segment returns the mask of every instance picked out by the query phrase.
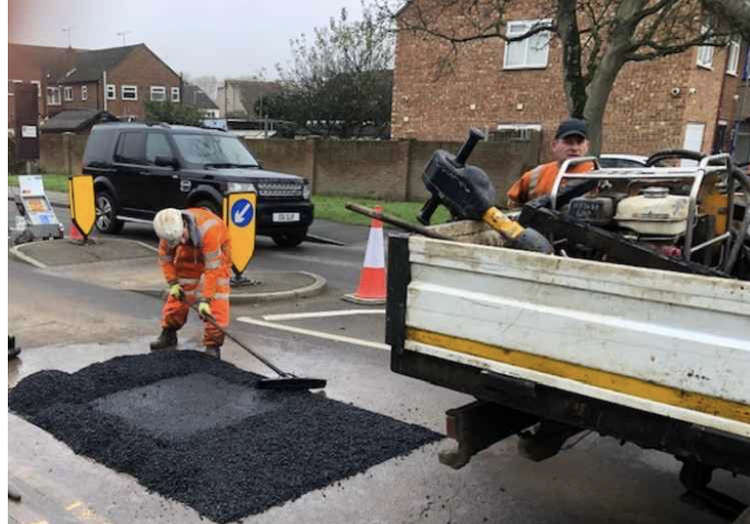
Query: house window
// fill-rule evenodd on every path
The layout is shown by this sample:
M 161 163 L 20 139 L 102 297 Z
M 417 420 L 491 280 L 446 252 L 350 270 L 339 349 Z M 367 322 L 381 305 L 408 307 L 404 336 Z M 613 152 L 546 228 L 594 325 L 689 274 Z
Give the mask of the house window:
M 81 88 L 81 99 L 82 101 L 86 101 L 88 97 L 88 89 L 86 85 L 82 85 Z
M 73 101 L 73 87 L 71 86 L 65 86 L 64 89 L 64 100 L 67 101 Z
M 37 93 L 38 97 L 41 97 L 41 82 L 37 80 L 32 80 L 31 83 L 37 86 Z
M 150 100 L 153 101 L 162 102 L 166 100 L 166 88 L 162 86 L 150 86 Z
M 133 85 L 121 85 L 121 99 L 124 100 L 134 100 L 132 101 L 138 100 L 137 86 Z
M 116 100 L 116 86 L 113 84 L 107 84 L 106 89 L 106 99 L 109 100 Z
M 697 55 L 697 66 L 711 69 L 714 51 L 714 46 L 705 45 L 698 47 Z M 706 33 L 710 28 L 707 26 L 702 26 L 702 33 Z
M 15 85 L 17 84 L 21 84 L 24 82 L 21 80 L 9 80 L 8 85 L 8 92 L 9 96 L 14 96 L 15 90 Z
M 51 106 L 57 105 L 61 105 L 61 95 L 59 87 L 47 87 L 47 104 Z
M 727 64 L 727 68 L 726 73 L 732 75 L 737 75 L 738 71 L 739 60 L 741 44 L 739 38 L 735 38 L 730 41 L 728 48 L 728 52 L 729 54 Z
M 505 43 L 504 69 L 538 68 L 546 68 L 548 61 L 548 57 L 550 34 L 546 31 L 542 31 L 528 38 L 519 41 L 509 42 Z M 507 29 L 506 36 L 510 37 L 522 35 L 538 24 L 549 24 L 551 20 L 533 20 L 529 21 L 515 21 L 507 23 Z
M 171 87 L 171 101 L 174 102 L 179 102 L 180 100 L 180 88 L 178 87 Z

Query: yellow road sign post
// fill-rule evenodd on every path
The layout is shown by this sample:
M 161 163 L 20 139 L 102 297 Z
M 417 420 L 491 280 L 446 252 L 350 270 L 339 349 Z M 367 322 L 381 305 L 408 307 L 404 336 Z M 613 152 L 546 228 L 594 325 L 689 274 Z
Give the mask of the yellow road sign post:
M 83 243 L 86 243 L 87 239 L 93 228 L 96 217 L 93 177 L 86 175 L 76 175 L 68 178 L 68 186 L 69 204 L 71 215 L 71 219 L 75 227 L 80 231 L 83 236 Z
M 256 210 L 257 196 L 255 192 L 242 191 L 244 192 L 228 193 L 223 200 L 223 219 L 228 229 L 231 245 L 232 262 L 235 275 L 232 279 L 232 285 L 250 284 L 253 282 L 242 275 L 254 253 L 256 224 Z

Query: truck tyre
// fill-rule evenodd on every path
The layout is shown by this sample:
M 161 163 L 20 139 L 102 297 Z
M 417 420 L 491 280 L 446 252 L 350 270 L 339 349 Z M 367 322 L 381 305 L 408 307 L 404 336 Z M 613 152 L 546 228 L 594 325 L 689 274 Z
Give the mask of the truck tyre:
M 117 234 L 122 230 L 124 223 L 116 218 L 117 214 L 117 206 L 114 198 L 108 190 L 96 190 L 95 197 L 95 209 L 96 217 L 95 224 L 98 231 L 107 234 Z
M 300 231 L 286 233 L 276 234 L 272 235 L 272 239 L 279 247 L 286 248 L 290 248 L 298 246 L 305 238 L 308 230 L 304 230 Z
M 194 206 L 200 208 L 201 207 L 206 208 L 221 218 L 222 216 L 222 211 L 220 207 L 217 203 L 212 200 L 205 199 L 197 202 Z

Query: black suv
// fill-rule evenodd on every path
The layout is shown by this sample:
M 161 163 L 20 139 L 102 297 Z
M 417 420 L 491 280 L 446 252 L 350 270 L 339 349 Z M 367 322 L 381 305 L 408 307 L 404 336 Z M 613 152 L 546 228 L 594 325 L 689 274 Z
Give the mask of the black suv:
M 94 176 L 97 230 L 106 233 L 118 233 L 126 222 L 151 222 L 156 212 L 164 208 L 207 207 L 220 216 L 224 192 L 248 190 L 251 183 L 257 193 L 256 234 L 271 236 L 276 244 L 283 247 L 293 247 L 302 242 L 313 219 L 313 206 L 310 200 L 310 187 L 307 180 L 298 176 L 264 170 L 238 137 L 226 132 L 193 127 L 159 124 L 108 123 L 94 126 L 88 139 L 83 160 L 83 173 Z

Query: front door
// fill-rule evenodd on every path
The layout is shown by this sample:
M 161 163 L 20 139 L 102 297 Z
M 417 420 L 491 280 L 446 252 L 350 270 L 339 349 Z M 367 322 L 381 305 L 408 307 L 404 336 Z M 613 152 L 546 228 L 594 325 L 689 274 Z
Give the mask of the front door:
M 176 155 L 166 133 L 151 131 L 146 134 L 145 157 L 149 167 L 151 192 L 149 196 L 149 209 L 154 212 L 168 207 L 181 208 L 185 205 L 187 193 L 181 190 L 181 185 L 189 182 L 181 180 L 180 171 L 170 166 L 155 166 L 155 160 L 157 156 L 174 159 Z
M 688 123 L 686 126 L 683 149 L 700 152 L 702 152 L 703 137 L 705 124 L 699 123 Z M 695 161 L 682 159 L 681 164 L 683 166 L 693 166 L 698 164 Z

